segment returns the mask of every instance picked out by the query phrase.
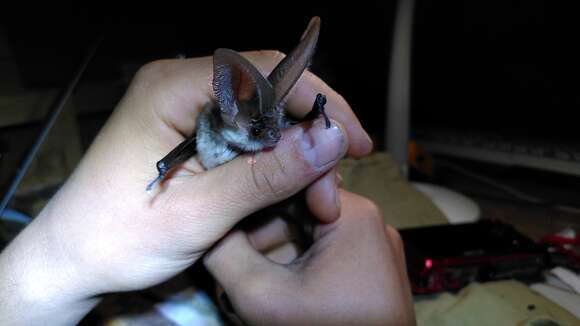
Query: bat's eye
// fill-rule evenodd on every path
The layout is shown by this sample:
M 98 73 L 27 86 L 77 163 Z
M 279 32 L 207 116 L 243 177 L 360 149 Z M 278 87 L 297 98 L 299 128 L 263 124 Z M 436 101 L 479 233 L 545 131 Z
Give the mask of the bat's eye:
M 268 139 L 273 142 L 277 142 L 281 137 L 279 130 L 275 129 L 271 128 L 273 129 L 268 129 L 266 133 Z

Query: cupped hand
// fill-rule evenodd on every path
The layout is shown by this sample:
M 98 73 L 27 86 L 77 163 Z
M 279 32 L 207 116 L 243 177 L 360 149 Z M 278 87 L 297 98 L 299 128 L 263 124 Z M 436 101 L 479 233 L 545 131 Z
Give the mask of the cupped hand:
M 311 184 L 309 198 L 318 198 L 311 207 L 323 221 L 332 221 L 340 214 L 334 173 L 328 173 L 343 155 L 362 156 L 371 152 L 372 144 L 350 108 L 343 98 L 312 74 L 306 71 L 287 100 L 288 112 L 299 117 L 309 111 L 317 93 L 326 94 L 328 101 L 326 109 L 333 122 L 332 128 L 326 130 L 319 121 L 297 125 L 284 131 L 281 141 L 273 150 L 245 155 L 209 171 L 204 171 L 194 158 L 176 169 L 153 195 L 145 192 L 146 185 L 156 176 L 155 163 L 195 130 L 196 116 L 212 98 L 212 58 L 202 58 L 158 61 L 147 65 L 138 72 L 129 89 L 73 174 L 40 214 L 0 256 L 0 287 L 9 283 L 26 301 L 41 304 L 49 300 L 53 306 L 83 298 L 91 298 L 109 292 L 142 289 L 167 280 L 192 264 L 239 221 L 254 212 L 288 197 Z M 260 51 L 243 54 L 266 75 L 283 57 L 274 51 Z
M 237 316 L 245 323 L 253 325 L 413 325 L 415 321 L 409 282 L 407 278 L 402 240 L 396 230 L 384 224 L 382 215 L 376 206 L 366 198 L 341 190 L 342 209 L 340 218 L 334 222 L 317 226 L 314 236 L 314 244 L 303 255 L 293 243 L 291 234 L 282 220 L 275 220 L 261 228 L 247 233 L 240 230 L 234 231 L 216 245 L 204 258 L 204 263 L 223 287 Z

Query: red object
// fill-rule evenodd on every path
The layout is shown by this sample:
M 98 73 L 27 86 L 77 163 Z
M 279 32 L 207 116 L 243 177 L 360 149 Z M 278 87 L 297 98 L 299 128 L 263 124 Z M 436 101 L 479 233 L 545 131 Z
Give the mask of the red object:
M 559 253 L 566 256 L 573 264 L 577 269 L 580 264 L 580 237 L 577 236 L 573 238 L 563 236 L 559 234 L 552 234 L 541 238 L 539 242 L 550 246 L 550 251 L 553 252 Z
M 544 237 L 538 242 L 543 243 L 561 245 L 569 244 L 574 245 L 580 245 L 580 239 L 579 237 L 571 238 L 564 237 L 556 234 L 557 235 L 549 235 Z

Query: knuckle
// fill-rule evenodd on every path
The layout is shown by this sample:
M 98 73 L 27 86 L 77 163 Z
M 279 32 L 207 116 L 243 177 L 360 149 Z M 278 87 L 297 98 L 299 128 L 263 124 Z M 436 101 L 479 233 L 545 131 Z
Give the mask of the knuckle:
M 137 80 L 147 80 L 152 78 L 159 74 L 163 69 L 163 67 L 166 63 L 162 60 L 154 60 L 156 61 L 149 62 L 139 68 L 135 76 L 136 81 Z
M 365 198 L 361 204 L 361 211 L 365 213 L 363 215 L 366 219 L 368 221 L 374 225 L 380 225 L 384 229 L 384 219 L 381 210 L 376 203 L 369 199 Z
M 352 109 L 350 105 L 343 95 L 334 91 L 333 91 L 336 96 L 336 103 L 341 106 L 347 108 L 348 110 L 352 111 Z
M 171 64 L 171 60 L 155 60 L 144 65 L 137 71 L 133 80 L 133 83 L 141 87 L 145 86 L 149 88 L 157 86 L 162 83 L 163 80 L 166 80 L 168 75 L 170 75 L 173 65 Z
M 392 241 L 394 241 L 397 246 L 402 245 L 403 243 L 402 238 L 400 234 L 395 228 L 390 225 L 386 225 L 387 231 Z
M 265 59 L 276 62 L 276 63 L 280 61 L 286 57 L 286 54 L 278 50 L 263 50 L 259 52 L 264 58 Z
M 280 51 L 276 50 L 261 50 L 255 52 L 247 53 L 251 58 L 261 69 L 263 73 L 270 73 L 274 68 L 282 59 L 287 55 Z
M 369 199 L 365 198 L 364 199 L 363 207 L 368 216 L 369 215 L 374 218 L 381 218 L 382 220 L 382 214 L 381 210 L 375 202 Z

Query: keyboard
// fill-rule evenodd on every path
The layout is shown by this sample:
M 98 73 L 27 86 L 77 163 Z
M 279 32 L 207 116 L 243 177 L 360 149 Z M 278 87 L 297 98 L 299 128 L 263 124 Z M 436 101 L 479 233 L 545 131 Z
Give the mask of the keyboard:
M 416 132 L 415 141 L 431 154 L 438 154 L 504 165 L 510 165 L 543 170 L 551 172 L 580 176 L 580 144 L 564 144 L 539 140 L 535 140 L 485 133 L 423 130 Z

